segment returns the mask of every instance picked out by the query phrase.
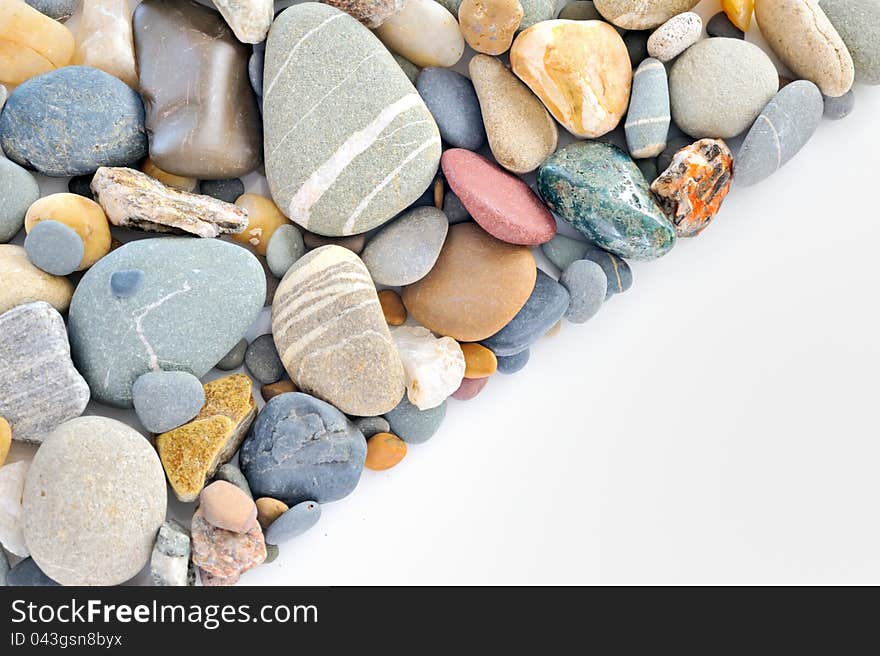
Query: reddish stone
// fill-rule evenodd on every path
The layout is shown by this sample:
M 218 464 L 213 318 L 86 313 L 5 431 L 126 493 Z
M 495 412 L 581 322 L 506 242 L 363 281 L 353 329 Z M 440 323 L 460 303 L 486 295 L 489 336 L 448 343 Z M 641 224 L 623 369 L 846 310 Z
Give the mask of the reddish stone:
M 548 242 L 556 233 L 556 222 L 549 210 L 523 181 L 498 167 L 485 158 L 471 151 L 456 148 L 445 151 L 441 158 L 441 165 L 448 184 L 477 223 L 487 232 L 498 239 L 512 244 L 533 246 Z
M 252 528 L 246 533 L 241 534 L 215 527 L 207 521 L 200 507 L 193 516 L 191 529 L 192 539 L 192 560 L 195 565 L 214 578 L 225 579 L 235 581 L 243 573 L 264 562 L 267 556 L 265 541 L 259 524 L 255 522 Z M 203 583 L 210 585 L 225 585 L 230 584 L 214 581 L 206 582 L 203 575 Z
M 486 377 L 484 378 L 474 379 L 464 378 L 458 389 L 451 396 L 457 400 L 466 401 L 471 399 L 478 395 L 488 382 L 490 377 Z

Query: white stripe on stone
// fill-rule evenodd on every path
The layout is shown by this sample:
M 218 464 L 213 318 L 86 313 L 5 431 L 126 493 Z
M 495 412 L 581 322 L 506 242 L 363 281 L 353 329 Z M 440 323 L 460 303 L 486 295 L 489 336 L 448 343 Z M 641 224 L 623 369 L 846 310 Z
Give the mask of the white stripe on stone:
M 625 124 L 625 128 L 635 127 L 648 124 L 661 123 L 667 122 L 671 120 L 671 116 L 665 115 L 667 116 L 660 116 L 648 118 L 644 118 L 636 120 L 632 122 L 628 122 Z
M 349 314 L 374 305 L 379 305 L 378 297 L 374 297 L 360 303 L 347 307 L 336 315 L 333 319 L 322 324 L 313 329 L 306 334 L 297 336 L 296 340 L 287 347 L 281 356 L 283 362 L 296 362 L 303 351 L 313 342 L 326 332 L 332 329 Z

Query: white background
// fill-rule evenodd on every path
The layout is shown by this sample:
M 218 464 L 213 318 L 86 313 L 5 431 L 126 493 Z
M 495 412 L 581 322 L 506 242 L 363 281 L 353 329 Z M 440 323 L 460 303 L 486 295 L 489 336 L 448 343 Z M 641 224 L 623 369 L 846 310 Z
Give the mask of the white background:
M 280 559 L 244 575 L 242 584 L 339 585 L 355 584 L 880 583 L 878 388 L 880 319 L 876 257 L 880 236 L 877 206 L 880 88 L 856 87 L 857 111 L 844 122 L 824 121 L 814 138 L 792 162 L 760 186 L 732 191 L 712 227 L 695 239 L 681 241 L 669 255 L 653 263 L 633 263 L 635 282 L 630 292 L 614 297 L 588 325 L 565 325 L 559 335 L 537 342 L 527 368 L 513 376 L 495 375 L 478 398 L 467 402 L 450 401 L 446 421 L 431 442 L 413 446 L 400 466 L 385 472 L 366 471 L 352 496 L 324 507 L 318 526 L 283 547 Z M 699 8 L 705 19 L 717 11 L 718 2 L 702 2 Z M 13 460 L 27 452 L 16 446 Z

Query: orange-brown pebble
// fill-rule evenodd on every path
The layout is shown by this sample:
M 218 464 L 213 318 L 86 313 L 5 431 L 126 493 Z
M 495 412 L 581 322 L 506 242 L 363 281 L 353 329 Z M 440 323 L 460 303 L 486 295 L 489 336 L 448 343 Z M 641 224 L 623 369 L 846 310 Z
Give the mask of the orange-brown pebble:
M 276 519 L 289 510 L 289 507 L 283 501 L 269 497 L 262 497 L 255 500 L 257 511 L 257 519 L 263 530 L 266 530 Z
M 285 393 L 294 392 L 298 391 L 298 389 L 290 379 L 284 379 L 273 383 L 263 385 L 260 390 L 261 395 L 266 402 L 278 395 Z
M 235 201 L 235 205 L 248 212 L 248 226 L 240 233 L 231 235 L 232 239 L 239 243 L 253 247 L 259 255 L 265 256 L 271 237 L 276 229 L 282 225 L 289 223 L 288 219 L 275 204 L 272 200 L 260 195 L 246 192 Z
M 74 37 L 70 30 L 59 22 L 41 13 L 21 0 L 0 0 L 0 83 L 12 88 L 33 77 L 67 65 L 73 56 L 75 44 Z
M 497 370 L 497 359 L 493 351 L 477 343 L 462 343 L 460 346 L 465 358 L 466 367 L 464 377 L 471 379 L 485 378 L 492 375 Z
M 438 177 L 434 183 L 433 194 L 434 206 L 437 208 L 442 210 L 443 206 L 444 196 L 445 192 L 444 183 L 442 178 Z
M 406 454 L 406 443 L 397 436 L 390 433 L 377 433 L 370 438 L 367 443 L 367 453 L 365 463 L 366 468 L 376 471 L 387 470 L 400 462 Z
M 198 179 L 181 176 L 167 172 L 159 168 L 151 159 L 147 158 L 142 165 L 142 171 L 146 174 L 168 186 L 186 192 L 194 192 L 198 184 Z
M 378 292 L 379 301 L 387 324 L 394 326 L 399 326 L 404 324 L 407 318 L 407 312 L 399 295 L 394 290 L 386 289 Z
M 4 464 L 8 455 L 11 445 L 11 428 L 8 422 L 2 417 L 0 417 L 0 467 Z

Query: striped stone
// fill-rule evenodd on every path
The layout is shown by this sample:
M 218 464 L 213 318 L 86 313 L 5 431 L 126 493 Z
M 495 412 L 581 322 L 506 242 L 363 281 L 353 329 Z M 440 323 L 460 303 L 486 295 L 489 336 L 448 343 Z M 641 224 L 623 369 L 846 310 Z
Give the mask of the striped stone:
M 378 416 L 395 407 L 404 393 L 404 373 L 402 364 L 384 318 L 376 291 L 367 268 L 356 254 L 340 246 L 328 245 L 312 251 L 295 263 L 279 285 L 272 308 L 272 330 L 278 352 L 291 379 L 300 390 L 324 400 L 348 415 Z
M 421 98 L 391 54 L 370 31 L 349 15 L 325 4 L 307 3 L 288 8 L 275 20 L 267 42 L 264 77 L 264 122 L 266 175 L 273 200 L 290 219 L 312 232 L 330 237 L 361 233 L 384 223 L 414 202 L 432 182 L 439 160 L 441 144 L 438 128 Z
M 642 159 L 658 156 L 665 148 L 670 124 L 670 102 L 666 69 L 658 59 L 648 58 L 642 62 L 634 73 L 631 97 L 625 127 L 625 131 L 629 152 L 633 158 Z

